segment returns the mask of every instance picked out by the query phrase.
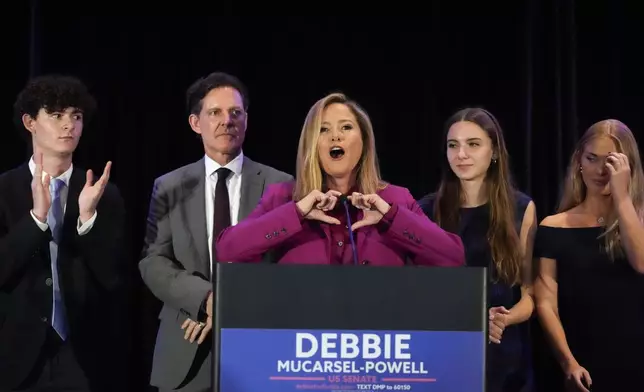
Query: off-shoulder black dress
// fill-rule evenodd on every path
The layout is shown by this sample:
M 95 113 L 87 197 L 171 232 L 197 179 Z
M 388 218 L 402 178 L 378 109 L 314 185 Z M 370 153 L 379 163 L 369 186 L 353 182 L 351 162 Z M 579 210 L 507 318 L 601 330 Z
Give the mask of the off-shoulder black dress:
M 557 228 L 540 225 L 536 234 L 534 256 L 555 259 L 557 270 L 559 316 L 570 348 L 578 363 L 588 370 L 593 382 L 592 392 L 644 391 L 644 275 L 638 274 L 624 257 L 612 261 L 603 250 L 603 239 L 597 238 L 604 232 L 602 227 L 570 228 Z

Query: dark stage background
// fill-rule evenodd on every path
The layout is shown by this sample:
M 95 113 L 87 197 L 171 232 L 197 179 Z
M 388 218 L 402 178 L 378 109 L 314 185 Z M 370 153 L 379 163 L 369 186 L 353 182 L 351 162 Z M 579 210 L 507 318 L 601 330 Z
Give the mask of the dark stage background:
M 14 11 L 0 27 L 5 54 L 0 122 L 5 133 L 0 148 L 0 170 L 6 170 L 27 160 L 27 148 L 12 123 L 12 101 L 29 76 L 53 72 L 75 74 L 84 80 L 99 99 L 99 116 L 87 126 L 75 158 L 75 164 L 101 172 L 107 160 L 113 160 L 112 181 L 120 187 L 130 213 L 132 280 L 129 325 L 134 340 L 130 357 L 131 390 L 146 390 L 155 336 L 159 304 L 142 285 L 137 266 L 151 188 L 156 176 L 203 157 L 203 148 L 188 125 L 184 102 L 185 90 L 194 79 L 218 69 L 236 74 L 249 86 L 251 103 L 245 153 L 253 159 L 293 173 L 300 129 L 310 105 L 332 90 L 341 90 L 359 101 L 372 116 L 384 179 L 408 187 L 417 198 L 435 189 L 444 148 L 442 124 L 452 112 L 468 105 L 483 105 L 497 116 L 505 131 L 517 184 L 535 199 L 540 219 L 553 212 L 561 179 L 574 141 L 593 122 L 610 117 L 625 121 L 643 144 L 643 129 L 644 65 L 639 48 L 644 32 L 636 2 L 575 2 L 571 0 L 528 0 L 502 3 L 438 1 L 428 2 L 426 12 L 408 10 L 408 16 L 279 16 L 225 15 L 222 10 L 195 5 L 157 16 L 114 9 L 71 11 L 55 1 L 14 2 Z M 541 366 L 544 377 L 555 373 Z

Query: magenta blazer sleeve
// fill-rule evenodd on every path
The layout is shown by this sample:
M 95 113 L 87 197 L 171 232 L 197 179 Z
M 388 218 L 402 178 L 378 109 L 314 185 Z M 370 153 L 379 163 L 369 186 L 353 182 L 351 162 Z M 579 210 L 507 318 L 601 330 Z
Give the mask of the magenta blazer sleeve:
M 260 262 L 263 254 L 279 246 L 285 241 L 302 230 L 302 219 L 291 197 L 291 183 L 270 184 L 257 206 L 249 216 L 241 221 L 237 225 L 231 226 L 222 231 L 217 239 L 216 246 L 218 260 L 222 262 Z
M 465 255 L 464 246 L 460 237 L 441 228 L 427 217 L 408 190 L 400 187 L 396 187 L 396 196 L 389 211 L 383 218 L 379 224 L 379 230 L 382 236 L 387 238 L 389 245 L 409 254 L 414 264 L 432 266 L 442 266 L 446 267 L 461 266 L 465 264 Z M 387 201 L 386 194 L 382 197 Z

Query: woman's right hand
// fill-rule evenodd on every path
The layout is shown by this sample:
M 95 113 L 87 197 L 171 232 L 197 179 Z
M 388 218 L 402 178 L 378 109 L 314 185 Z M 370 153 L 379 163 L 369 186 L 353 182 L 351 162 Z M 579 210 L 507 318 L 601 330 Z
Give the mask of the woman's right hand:
M 565 370 L 567 386 L 569 391 L 578 391 L 589 392 L 589 389 L 592 383 L 592 380 L 588 371 L 584 368 L 575 362 L 567 366 Z
M 489 335 L 488 340 L 493 343 L 500 344 L 502 337 L 504 331 L 508 324 L 508 316 L 510 312 L 509 310 L 502 306 L 490 308 L 488 312 L 489 314 Z
M 329 211 L 333 209 L 338 199 L 342 195 L 339 191 L 330 190 L 326 193 L 316 190 L 314 190 L 298 202 L 296 204 L 299 211 L 305 219 L 316 220 L 331 224 L 341 224 L 338 219 L 326 215 L 326 211 Z

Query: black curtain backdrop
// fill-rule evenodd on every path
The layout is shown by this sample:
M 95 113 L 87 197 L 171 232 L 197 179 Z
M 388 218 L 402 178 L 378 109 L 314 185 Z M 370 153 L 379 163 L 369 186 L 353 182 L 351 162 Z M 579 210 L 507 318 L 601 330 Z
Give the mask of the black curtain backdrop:
M 86 128 L 75 158 L 75 164 L 101 172 L 107 160 L 113 160 L 112 180 L 121 188 L 130 215 L 132 280 L 129 326 L 133 337 L 130 390 L 146 390 L 160 304 L 141 283 L 137 267 L 152 184 L 157 176 L 203 157 L 203 148 L 189 127 L 184 106 L 185 89 L 197 78 L 218 69 L 238 75 L 250 88 L 249 126 L 244 152 L 254 159 L 293 174 L 299 133 L 307 111 L 316 100 L 337 89 L 357 99 L 372 116 L 384 179 L 409 188 L 417 198 L 436 189 L 444 147 L 442 124 L 451 113 L 465 106 L 480 105 L 495 113 L 504 129 L 517 185 L 534 198 L 540 219 L 554 211 L 564 171 L 575 140 L 593 122 L 610 117 L 623 120 L 643 144 L 641 106 L 644 95 L 643 61 L 638 47 L 644 35 L 638 4 L 615 1 L 532 0 L 496 3 L 477 2 L 432 1 L 424 12 L 419 9 L 404 16 L 316 16 L 310 11 L 303 16 L 229 15 L 200 4 L 154 16 L 152 11 L 137 13 L 114 9 L 71 11 L 57 2 L 16 2 L 1 29 L 5 55 L 0 123 L 6 135 L 0 145 L 0 171 L 19 165 L 28 158 L 28 149 L 12 122 L 12 103 L 29 76 L 53 72 L 73 74 L 83 79 L 99 99 L 99 114 Z M 539 366 L 542 380 L 554 376 L 554 367 Z

